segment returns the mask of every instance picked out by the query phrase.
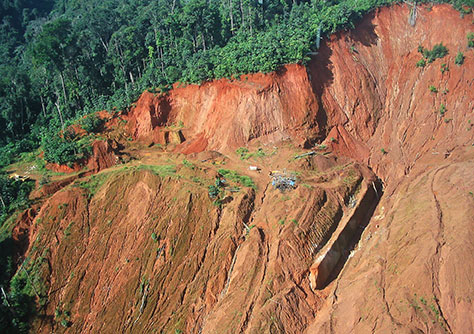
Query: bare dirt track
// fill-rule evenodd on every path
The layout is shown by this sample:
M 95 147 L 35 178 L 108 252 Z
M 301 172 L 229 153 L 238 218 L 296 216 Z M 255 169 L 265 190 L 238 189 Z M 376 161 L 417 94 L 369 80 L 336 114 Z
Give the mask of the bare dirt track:
M 198 86 L 176 87 L 165 95 L 144 92 L 134 107 L 109 121 L 103 134 L 106 141 L 96 143 L 88 171 L 35 192 L 43 204 L 21 216 L 16 233 L 43 282 L 41 288 L 48 300 L 34 324 L 34 333 L 460 333 L 473 332 L 474 220 L 474 50 L 467 48 L 467 34 L 474 31 L 473 14 L 463 16 L 449 6 L 420 7 L 415 27 L 408 25 L 409 7 L 401 6 L 382 8 L 364 18 L 353 31 L 332 35 L 306 67 L 289 64 L 276 73 L 246 75 L 232 81 L 222 79 Z M 298 179 L 297 188 L 282 194 L 271 186 L 270 171 L 293 171 Z M 431 48 L 442 41 L 450 53 L 420 69 L 414 65 L 421 57 L 417 46 Z M 221 189 L 220 203 L 209 198 L 208 189 L 219 175 L 226 174 L 227 189 Z M 465 54 L 464 65 L 455 65 L 454 59 L 459 50 Z M 249 147 L 242 160 L 235 151 L 240 147 Z M 254 185 L 236 176 L 229 171 L 252 178 Z M 260 173 L 248 170 L 249 164 L 261 167 Z M 294 156 L 312 151 L 316 153 L 299 159 Z M 449 71 L 440 71 L 443 63 Z M 65 318 L 69 327 L 60 324 Z

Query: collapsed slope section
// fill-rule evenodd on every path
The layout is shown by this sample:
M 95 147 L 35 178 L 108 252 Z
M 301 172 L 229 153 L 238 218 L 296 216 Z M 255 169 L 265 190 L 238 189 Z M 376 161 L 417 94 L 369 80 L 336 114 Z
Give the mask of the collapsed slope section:
M 289 138 L 299 145 L 309 147 L 319 140 L 332 138 L 341 140 L 327 142 L 336 152 L 370 164 L 383 177 L 402 176 L 412 168 L 420 153 L 435 149 L 446 152 L 451 149 L 442 138 L 448 135 L 451 145 L 465 145 L 468 135 L 457 136 L 471 126 L 469 122 L 473 107 L 472 73 L 473 53 L 467 46 L 467 36 L 473 29 L 470 15 L 461 18 L 459 13 L 445 4 L 431 7 L 418 7 L 415 27 L 408 24 L 409 6 L 391 6 L 370 14 L 351 32 L 334 34 L 328 41 L 323 41 L 320 49 L 307 68 L 300 65 L 286 65 L 277 73 L 245 75 L 232 80 L 223 79 L 198 85 L 177 85 L 167 94 L 144 93 L 124 119 L 128 120 L 127 131 L 134 139 L 149 144 L 173 144 L 179 152 L 190 153 L 211 149 L 225 152 L 257 141 L 261 144 L 270 144 Z M 447 56 L 419 69 L 416 64 L 423 56 L 417 51 L 420 45 L 429 49 L 442 42 L 450 52 Z M 464 52 L 464 65 L 455 65 L 454 60 L 458 52 Z M 387 159 L 383 152 L 390 152 L 396 159 Z M 387 165 L 392 161 L 397 162 L 397 169 Z
M 30 228 L 28 258 L 35 260 L 25 266 L 26 271 L 42 277 L 37 286 L 40 294 L 47 300 L 33 331 L 40 333 L 60 332 L 75 333 L 150 333 L 155 332 L 214 333 L 263 331 L 270 333 L 301 333 L 314 316 L 324 297 L 309 281 L 310 269 L 318 252 L 328 241 L 335 228 L 357 210 L 357 205 L 347 205 L 350 197 L 355 204 L 373 195 L 371 184 L 374 177 L 368 170 L 354 163 L 339 164 L 335 159 L 320 156 L 309 159 L 316 166 L 318 160 L 327 165 L 324 172 L 313 168 L 306 169 L 300 180 L 306 185 L 284 194 L 268 185 L 256 192 L 254 188 L 229 186 L 218 203 L 209 199 L 207 185 L 212 184 L 215 173 L 212 164 L 186 161 L 176 166 L 129 166 L 101 172 L 87 179 L 80 179 L 53 195 L 42 207 Z M 265 175 L 256 179 L 260 185 L 269 182 Z M 171 156 L 163 155 L 163 161 L 169 160 Z M 225 182 L 231 184 L 230 176 Z
M 408 25 L 409 8 L 402 6 L 385 8 L 366 18 L 354 31 L 334 35 L 322 47 L 320 53 L 309 66 L 315 91 L 327 115 L 328 137 L 336 137 L 336 142 L 326 141 L 334 151 L 368 163 L 385 182 L 385 194 L 368 229 L 364 233 L 356 253 L 345 267 L 331 292 L 332 296 L 317 316 L 315 324 L 307 329 L 306 333 L 467 333 L 473 330 L 472 316 L 474 291 L 470 278 L 474 273 L 472 232 L 474 220 L 466 214 L 474 209 L 472 166 L 474 137 L 474 51 L 467 46 L 467 35 L 474 30 L 472 14 L 461 17 L 459 13 L 448 6 L 419 7 L 415 27 Z M 418 51 L 419 45 L 429 49 L 440 42 L 448 48 L 449 54 L 422 67 L 415 66 L 422 56 Z M 454 62 L 459 51 L 464 54 L 464 64 Z
M 166 144 L 181 144 L 177 150 L 187 153 L 199 152 L 206 149 L 224 152 L 247 144 L 258 139 L 262 143 L 275 143 L 289 138 L 300 144 L 304 144 L 308 139 L 318 135 L 319 129 L 317 118 L 319 107 L 309 82 L 305 67 L 298 65 L 287 65 L 276 73 L 244 75 L 233 80 L 223 79 L 202 84 L 175 88 L 165 95 L 144 92 L 128 116 L 128 130 L 134 138 L 145 143 Z
M 368 16 L 352 31 L 333 35 L 322 47 L 319 54 L 309 65 L 313 87 L 325 112 L 327 121 L 326 131 L 330 131 L 329 136 L 341 137 L 342 143 L 355 141 L 366 149 L 365 155 L 359 154 L 361 150 L 348 149 L 338 143 L 334 143 L 335 150 L 365 162 L 372 166 L 378 175 L 394 184 L 398 178 L 407 174 L 419 159 L 438 161 L 438 157 L 431 158 L 434 154 L 447 155 L 456 147 L 472 144 L 473 135 L 472 128 L 474 105 L 474 52 L 468 45 L 467 35 L 474 30 L 471 14 L 460 18 L 460 13 L 446 5 L 419 7 L 415 27 L 408 24 L 409 6 L 395 6 L 382 9 Z M 438 43 L 445 45 L 449 52 L 447 56 L 437 59 L 423 67 L 417 67 L 416 63 L 424 57 L 418 52 L 419 45 L 430 50 Z M 459 51 L 465 56 L 463 65 L 454 64 Z M 342 126 L 347 134 L 334 132 Z

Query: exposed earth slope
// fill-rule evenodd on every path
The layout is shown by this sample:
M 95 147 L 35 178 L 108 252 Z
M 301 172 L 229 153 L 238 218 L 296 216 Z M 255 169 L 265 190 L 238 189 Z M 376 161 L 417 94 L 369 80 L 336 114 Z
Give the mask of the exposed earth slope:
M 474 263 L 473 225 L 474 195 L 474 50 L 467 48 L 467 34 L 474 31 L 472 14 L 463 17 L 449 6 L 419 7 L 415 27 L 408 24 L 409 8 L 401 5 L 382 9 L 366 17 L 353 31 L 332 35 L 306 67 L 290 64 L 277 73 L 248 75 L 232 81 L 223 79 L 197 86 L 177 87 L 164 95 L 145 92 L 129 111 L 111 116 L 103 136 L 108 143 L 96 145 L 89 173 L 79 173 L 46 186 L 36 194 L 39 204 L 20 218 L 15 238 L 25 247 L 26 269 L 42 278 L 36 287 L 46 301 L 31 331 L 41 333 L 385 333 L 469 333 L 473 331 Z M 429 49 L 442 42 L 450 53 L 420 68 L 414 65 L 423 57 L 417 50 L 419 45 Z M 296 178 L 296 188 L 281 192 L 272 186 L 270 172 Z M 464 63 L 457 66 L 454 62 L 457 52 L 464 52 Z M 248 170 L 253 165 L 260 167 L 260 172 Z M 219 176 L 226 181 L 215 183 Z

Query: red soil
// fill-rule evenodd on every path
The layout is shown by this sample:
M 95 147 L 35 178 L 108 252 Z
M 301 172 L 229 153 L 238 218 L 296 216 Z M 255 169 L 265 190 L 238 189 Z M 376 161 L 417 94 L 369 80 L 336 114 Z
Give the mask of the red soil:
M 301 144 L 319 132 L 316 117 L 319 107 L 310 85 L 305 67 L 297 65 L 287 65 L 278 72 L 266 75 L 260 74 L 250 74 L 233 81 L 223 79 L 207 83 L 200 86 L 194 85 L 173 89 L 167 96 L 156 96 L 146 91 L 140 98 L 128 117 L 131 134 L 139 141 L 166 144 L 165 133 L 173 130 L 173 126 L 181 130 L 186 141 L 180 148 L 183 152 L 190 153 L 210 149 L 221 151 L 237 148 L 255 140 L 264 143 L 277 142 L 291 137 L 293 141 Z

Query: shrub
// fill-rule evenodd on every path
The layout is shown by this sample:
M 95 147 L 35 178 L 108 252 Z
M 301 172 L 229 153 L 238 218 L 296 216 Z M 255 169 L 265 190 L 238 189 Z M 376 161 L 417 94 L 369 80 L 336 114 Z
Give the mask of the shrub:
M 437 93 L 438 91 L 438 90 L 435 86 L 431 85 L 429 87 L 430 92 Z
M 13 310 L 14 314 L 11 320 L 12 328 L 17 329 L 13 333 L 29 333 L 29 321 L 36 311 L 36 307 L 34 299 L 34 294 L 30 285 L 25 275 L 16 275 L 11 281 L 10 285 L 9 300 L 11 307 Z
M 208 188 L 208 193 L 210 198 L 213 199 L 217 198 L 220 192 L 219 188 L 214 185 L 209 185 Z
M 51 180 L 49 175 L 42 175 L 41 179 L 39 181 L 39 185 L 42 186 L 49 183 Z
M 15 142 L 10 142 L 5 145 L 0 145 L 0 167 L 6 166 L 18 160 L 22 152 L 27 152 L 32 150 L 37 147 L 37 142 L 29 138 L 22 138 L 24 139 L 13 141 Z
M 215 184 L 213 185 L 208 186 L 208 192 L 209 196 L 211 199 L 215 199 L 215 203 L 214 204 L 220 205 L 220 198 L 223 193 L 223 189 L 225 186 L 225 182 L 219 177 L 218 176 L 215 180 Z
M 60 164 L 66 164 L 70 165 L 75 162 L 88 157 L 91 153 L 90 140 L 86 137 L 79 140 L 73 138 L 65 133 L 63 137 L 56 135 L 44 135 L 41 142 L 44 152 L 44 158 L 46 161 Z
M 243 186 L 252 188 L 256 189 L 256 185 L 255 184 L 251 178 L 247 176 L 238 174 L 237 172 L 230 170 L 223 169 L 219 169 L 218 171 L 221 175 L 230 180 L 234 182 L 238 183 Z
M 441 64 L 441 69 L 440 69 L 442 74 L 445 72 L 449 71 L 449 68 L 447 64 L 446 63 L 442 63 L 444 64 Z
M 461 66 L 464 62 L 464 58 L 465 58 L 462 52 L 458 52 L 458 53 L 455 58 L 455 64 Z
M 25 181 L 12 179 L 4 175 L 0 175 L 0 200 L 1 198 L 0 207 L 0 226 L 2 226 L 3 222 L 13 211 L 25 208 L 29 205 L 29 200 L 28 196 L 34 186 L 34 181 Z
M 435 59 L 444 57 L 448 54 L 448 50 L 441 42 L 440 44 L 436 44 L 431 51 L 428 51 L 424 53 L 425 58 L 427 58 L 428 62 L 429 63 L 433 62 Z
M 105 122 L 106 121 L 95 114 L 91 114 L 93 115 L 89 115 L 82 119 L 79 122 L 82 128 L 88 133 L 95 133 L 100 132 Z
M 471 32 L 467 34 L 468 46 L 468 47 L 473 48 L 474 48 L 474 33 L 472 32 Z
M 62 326 L 66 328 L 70 327 L 72 323 L 68 320 L 66 319 L 62 319 L 64 320 L 60 320 L 62 321 L 60 322 Z
M 193 170 L 195 169 L 195 168 L 194 164 L 187 160 L 188 159 L 183 159 L 182 164 L 183 162 L 183 165 Z
M 236 152 L 240 157 L 241 160 L 246 160 L 253 157 L 264 157 L 267 155 L 265 151 L 261 148 L 258 148 L 256 152 L 251 152 L 247 149 L 249 148 L 241 147 L 237 149 Z
M 426 61 L 423 59 L 419 60 L 416 64 L 416 67 L 425 67 L 426 65 Z
M 255 152 L 255 155 L 258 157 L 262 157 L 266 156 L 266 155 L 265 151 L 261 148 L 257 148 L 259 149 Z
M 250 157 L 248 148 L 242 147 L 241 147 L 237 149 L 236 152 L 239 156 L 241 160 L 245 160 L 249 158 Z
M 441 116 L 443 116 L 445 114 L 446 110 L 446 106 L 442 103 L 441 103 L 439 111 Z
M 422 54 L 424 59 L 429 63 L 430 63 L 439 58 L 441 58 L 445 57 L 448 53 L 448 49 L 441 43 L 434 45 L 432 50 L 427 49 L 420 45 L 418 48 L 418 52 Z

